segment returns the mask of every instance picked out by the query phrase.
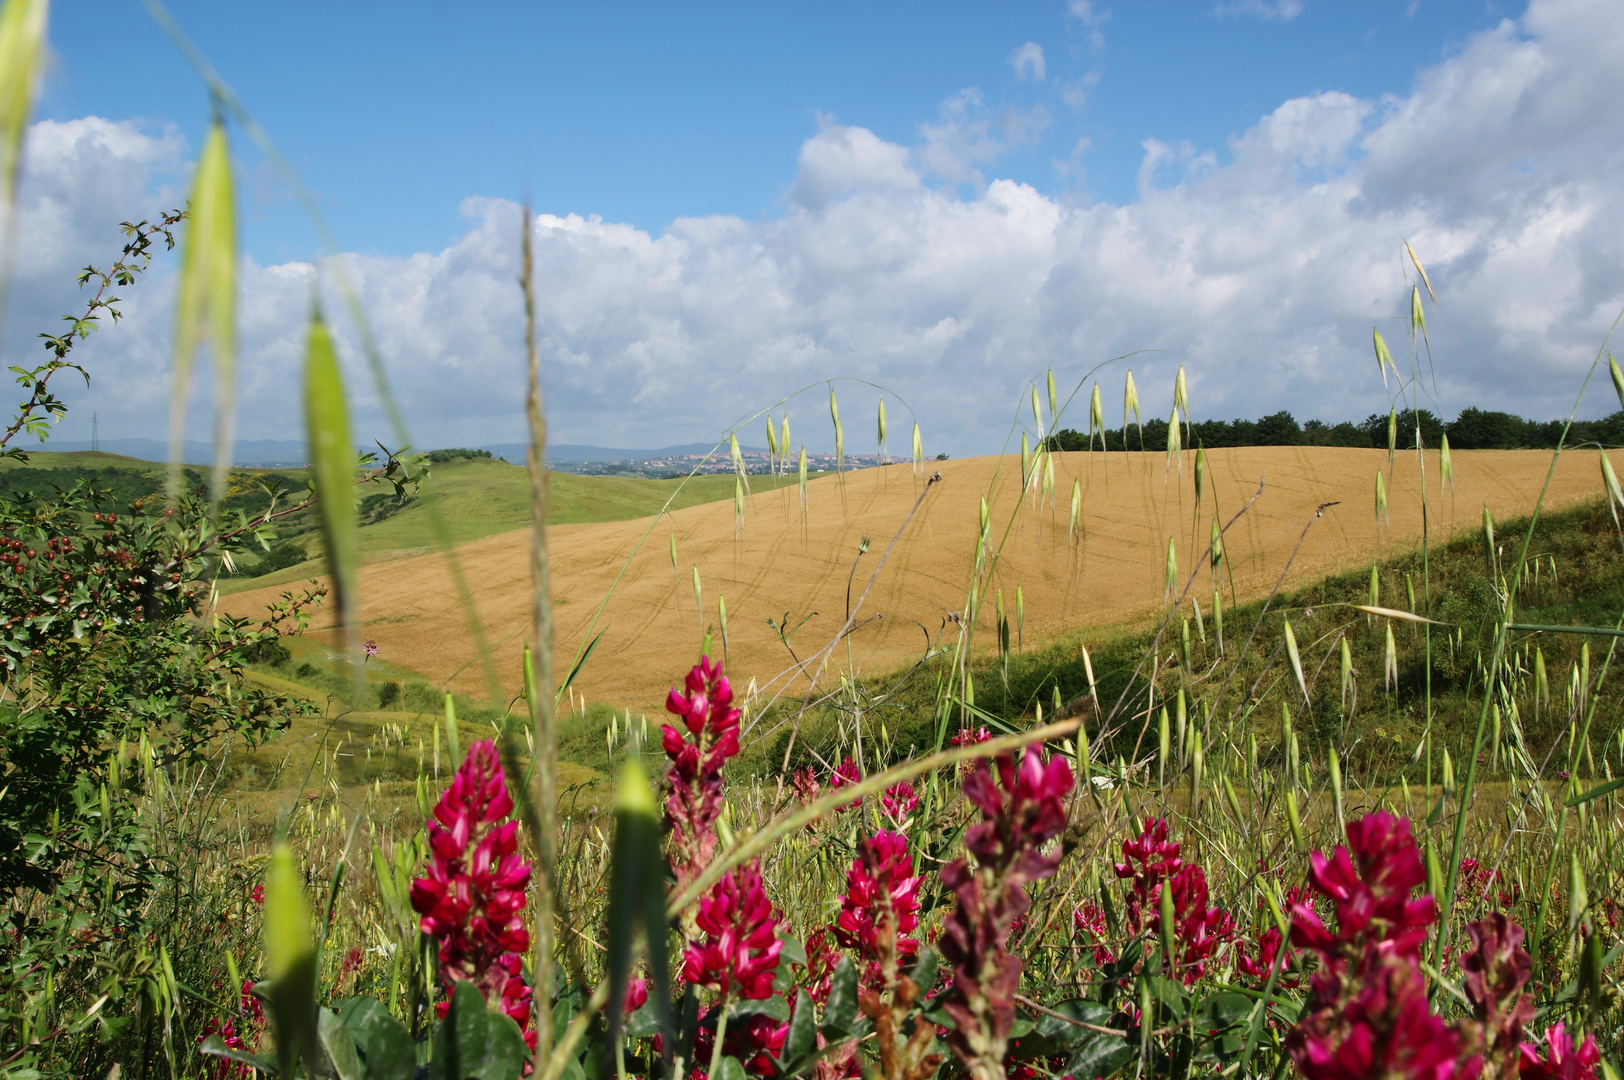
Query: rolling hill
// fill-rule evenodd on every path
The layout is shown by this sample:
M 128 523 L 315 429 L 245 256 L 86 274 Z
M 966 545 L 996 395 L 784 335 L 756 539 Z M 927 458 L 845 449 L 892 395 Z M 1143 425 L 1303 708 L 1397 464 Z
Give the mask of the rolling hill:
M 738 525 L 731 500 L 686 507 L 663 518 L 561 525 L 551 531 L 557 665 L 567 671 L 605 595 L 615 588 L 594 630 L 604 636 L 576 685 L 588 698 L 653 710 L 697 654 L 703 623 L 717 624 L 717 596 L 725 597 L 729 615 L 729 668 L 740 684 L 807 686 L 798 665 L 832 640 L 844 621 L 848 579 L 854 602 L 881 567 L 853 631 L 839 648 L 834 664 L 876 673 L 916 658 L 964 608 L 976 548 L 981 498 L 989 503 L 992 548 L 1002 550 L 992 588 L 1002 591 L 1013 622 L 1017 586 L 1023 593 L 1028 642 L 1073 633 L 1106 634 L 1161 610 L 1170 533 L 1174 540 L 1181 586 L 1206 548 L 1213 510 L 1227 520 L 1258 494 L 1225 538 L 1239 599 L 1264 595 L 1281 576 L 1291 584 L 1370 564 L 1373 558 L 1415 545 L 1422 535 L 1421 474 L 1413 454 L 1399 456 L 1390 469 L 1384 450 L 1268 446 L 1214 451 L 1198 522 L 1190 457 L 1170 471 L 1163 454 L 1057 455 L 1054 505 L 1017 507 L 1021 489 L 1019 459 L 993 457 L 934 463 L 943 479 L 929 490 L 904 464 L 814 481 L 804 515 L 796 489 L 755 490 Z M 484 681 L 443 554 L 428 554 L 370 564 L 361 576 L 363 629 L 389 659 L 459 690 L 484 696 Z M 1431 528 L 1440 533 L 1478 527 L 1485 504 L 1498 519 L 1528 511 L 1551 463 L 1546 451 L 1481 451 L 1454 454 L 1454 490 L 1440 488 L 1436 454 L 1427 457 Z M 457 548 L 507 692 L 515 690 L 530 607 L 527 532 L 522 529 L 473 541 Z M 1601 493 L 1594 455 L 1566 454 L 1553 480 L 1547 506 L 1568 506 Z M 275 593 L 254 589 L 225 599 L 226 609 L 247 615 Z M 1082 536 L 1075 546 L 1068 537 L 1072 479 L 1082 491 Z M 1376 471 L 1387 477 L 1391 521 L 1376 521 L 1373 500 Z M 994 604 L 990 596 L 980 608 L 977 631 L 990 643 Z M 1193 594 L 1208 608 L 1212 592 L 1204 569 Z M 768 619 L 802 627 L 786 645 Z M 703 584 L 703 617 L 695 608 L 691 568 Z M 667 543 L 675 536 L 679 563 L 673 569 Z

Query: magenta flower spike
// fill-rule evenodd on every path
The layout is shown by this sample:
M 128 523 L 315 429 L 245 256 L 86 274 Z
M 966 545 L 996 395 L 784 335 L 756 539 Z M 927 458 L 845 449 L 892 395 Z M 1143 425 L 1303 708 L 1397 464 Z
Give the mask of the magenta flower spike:
M 1521 1077 L 1525 1080 L 1596 1080 L 1601 1056 L 1593 1035 L 1586 1035 L 1583 1044 L 1577 1047 L 1561 1021 L 1547 1030 L 1545 1052 L 1543 1057 L 1535 1046 L 1525 1042 L 1521 1047 Z
M 867 963 L 864 984 L 875 989 L 891 989 L 896 983 L 901 959 L 917 955 L 919 942 L 908 936 L 917 928 L 921 877 L 914 874 L 904 834 L 884 830 L 863 842 L 861 854 L 854 859 L 848 873 L 848 888 L 832 931 L 841 945 L 856 950 Z
M 1063 759 L 1046 760 L 1036 749 L 1026 751 L 1018 765 L 1009 754 L 995 759 L 996 774 L 982 761 L 963 781 L 964 792 L 983 818 L 966 832 L 966 846 L 975 859 L 974 867 L 962 857 L 942 869 L 941 882 L 954 894 L 955 905 L 944 926 L 940 942 L 942 954 L 953 970 L 953 983 L 943 998 L 943 1007 L 955 1021 L 946 1041 L 975 1080 L 1002 1080 L 1022 965 L 1008 950 L 1008 937 L 1031 903 L 1024 886 L 1054 873 L 1059 855 L 1044 854 L 1041 847 L 1064 831 L 1067 797 L 1075 780 Z
M 531 991 L 520 976 L 522 959 L 531 942 L 522 920 L 532 867 L 517 854 L 517 822 L 504 820 L 513 809 L 496 748 L 490 740 L 472 743 L 463 762 L 435 808 L 427 828 L 430 851 L 426 877 L 414 880 L 410 890 L 411 905 L 421 915 L 421 932 L 437 940 L 440 975 L 447 992 L 462 980 L 475 983 L 488 1003 L 499 1006 L 525 1030 L 530 1027 Z
M 729 1000 L 765 1000 L 773 995 L 773 981 L 783 943 L 777 936 L 777 918 L 765 894 L 757 863 L 751 861 L 722 876 L 698 905 L 697 925 L 704 937 L 689 944 L 684 957 L 683 980 L 711 988 Z
M 1532 959 L 1523 944 L 1525 934 L 1522 928 L 1502 913 L 1496 913 L 1465 927 L 1472 946 L 1459 957 L 1465 992 L 1474 1007 L 1474 1013 L 1479 1024 L 1486 1071 L 1491 1080 L 1514 1080 L 1521 1073 L 1523 1028 L 1535 1018 L 1533 1000 L 1523 989 L 1531 977 Z
M 904 826 L 919 803 L 919 797 L 911 782 L 903 781 L 885 790 L 881 800 L 882 810 L 890 821 L 900 829 Z
M 723 809 L 723 786 L 721 771 L 727 760 L 738 753 L 740 710 L 732 708 L 733 694 L 720 664 L 705 656 L 687 675 L 683 689 L 669 691 L 665 707 L 682 725 L 662 725 L 662 746 L 671 764 L 666 775 L 670 789 L 666 804 L 666 819 L 671 835 L 670 862 L 679 892 L 701 874 L 714 856 L 717 839 L 715 824 Z
M 1302 1018 L 1286 1038 L 1286 1048 L 1307 1080 L 1346 1080 L 1376 1076 L 1421 1080 L 1475 1080 L 1484 1067 L 1474 1020 L 1453 1029 L 1432 1012 L 1420 966 L 1420 948 L 1437 911 L 1432 896 L 1412 897 L 1413 890 L 1425 882 L 1426 874 L 1408 821 L 1377 811 L 1347 825 L 1348 845 L 1338 847 L 1329 858 L 1316 851 L 1311 857 L 1310 884 L 1330 905 L 1335 930 L 1328 928 L 1309 902 L 1291 902 L 1291 944 L 1318 954 L 1319 964 L 1310 981 L 1310 998 Z
M 1132 880 L 1127 899 L 1128 929 L 1135 935 L 1148 931 L 1161 932 L 1160 898 L 1163 887 L 1171 890 L 1175 923 L 1171 940 L 1177 943 L 1178 954 L 1165 959 L 1186 985 L 1195 983 L 1219 948 L 1234 937 L 1234 919 L 1220 908 L 1208 905 L 1209 891 L 1203 868 L 1186 864 L 1180 855 L 1181 845 L 1169 839 L 1169 826 L 1164 818 L 1148 818 L 1139 837 L 1122 842 L 1123 863 L 1114 864 L 1117 878 Z M 1243 972 L 1250 960 L 1240 961 Z M 1274 931 L 1277 949 L 1279 933 Z
M 829 788 L 833 790 L 851 786 L 860 783 L 862 779 L 861 771 L 852 757 L 847 756 L 842 761 L 832 772 L 829 779 Z M 861 806 L 861 800 L 856 800 L 839 808 L 840 812 L 844 812 L 855 809 Z

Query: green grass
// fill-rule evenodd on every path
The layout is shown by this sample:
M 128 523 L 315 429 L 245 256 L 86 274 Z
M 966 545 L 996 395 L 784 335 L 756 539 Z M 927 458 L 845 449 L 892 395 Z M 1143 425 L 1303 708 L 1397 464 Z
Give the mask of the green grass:
M 1062 702 L 1088 691 L 1082 648 L 1088 646 L 1104 710 L 1109 714 L 1126 688 L 1126 703 L 1109 747 L 1095 755 L 1140 760 L 1157 752 L 1159 711 L 1185 689 L 1190 717 L 1213 716 L 1206 739 L 1210 754 L 1223 741 L 1245 756 L 1255 736 L 1263 765 L 1282 763 L 1281 705 L 1290 705 L 1303 760 L 1323 761 L 1330 746 L 1338 746 L 1344 765 L 1366 782 L 1425 782 L 1427 759 L 1411 760 L 1429 726 L 1427 636 L 1421 625 L 1394 622 L 1399 684 L 1390 694 L 1383 685 L 1386 623 L 1351 609 L 1368 601 L 1369 569 L 1329 577 L 1281 593 L 1264 612 L 1260 601 L 1231 608 L 1225 595 L 1223 657 L 1218 654 L 1211 619 L 1211 587 L 1204 574 L 1195 592 L 1205 614 L 1205 641 L 1190 618 L 1191 670 L 1182 665 L 1182 618 L 1192 614 L 1187 603 L 1161 639 L 1154 708 L 1146 726 L 1145 706 L 1153 628 L 1106 631 L 1088 628 L 1003 659 L 982 651 L 972 668 L 977 716 L 972 725 L 1012 731 L 1030 724 L 1039 703 L 1050 716 L 1057 691 Z M 1437 782 L 1445 747 L 1462 775 L 1475 735 L 1498 611 L 1480 534 L 1473 532 L 1431 548 L 1431 617 L 1452 625 L 1433 628 L 1430 654 L 1432 775 Z M 1593 504 L 1542 517 L 1529 554 L 1541 556 L 1542 572 L 1518 597 L 1515 619 L 1528 624 L 1614 626 L 1624 611 L 1624 546 L 1604 505 Z M 803 721 L 792 766 L 809 765 L 847 753 L 853 714 L 863 715 L 865 743 L 899 757 L 935 748 L 936 666 L 928 663 L 909 678 L 894 675 L 855 682 L 840 701 L 814 706 Z M 1590 679 L 1598 682 L 1613 638 L 1516 633 L 1510 645 L 1521 671 L 1515 694 L 1528 747 L 1537 763 L 1555 746 L 1548 772 L 1564 768 L 1571 721 L 1566 689 L 1588 641 Z M 1382 606 L 1408 610 L 1406 574 L 1414 585 L 1416 613 L 1425 611 L 1421 551 L 1417 548 L 1394 553 L 1379 563 Z M 1590 737 L 1597 757 L 1624 732 L 1624 704 L 1604 683 L 1593 688 L 1598 704 Z M 789 738 L 784 726 L 763 741 L 744 747 L 739 767 L 760 773 L 777 773 Z M 1296 690 L 1283 650 L 1285 616 L 1292 619 L 1310 692 L 1306 708 Z M 1508 573 L 1528 523 L 1525 519 L 1500 523 L 1501 573 Z M 1342 702 L 1339 655 L 1343 634 L 1349 642 L 1358 694 L 1350 710 Z M 1532 708 L 1532 666 L 1536 648 L 1544 653 L 1552 705 Z M 1255 626 L 1259 632 L 1230 677 L 1235 658 Z M 783 702 L 774 711 L 787 717 L 800 705 Z M 759 730 L 772 730 L 777 716 L 767 715 Z M 1502 740 L 1513 739 L 1506 720 Z
M 530 525 L 529 478 L 525 467 L 491 459 L 462 459 L 434 466 L 418 497 L 383 519 L 364 524 L 359 532 L 362 562 L 377 562 L 435 550 L 440 540 L 435 521 L 436 512 L 448 540 L 457 545 Z M 591 476 L 554 472 L 549 474 L 549 523 L 559 525 L 631 520 L 657 514 L 669 501 L 671 510 L 732 498 L 735 490 L 732 474 L 698 476 L 687 481 Z M 220 582 L 223 594 L 301 580 L 324 572 L 315 520 L 301 514 L 282 523 L 279 535 L 300 545 L 311 556 L 307 561 L 260 576 L 247 564 L 242 575 Z M 797 482 L 794 477 L 751 476 L 751 490 L 768 490 Z M 303 470 L 262 470 L 303 479 Z M 363 497 L 389 489 L 364 488 Z M 245 478 L 261 470 L 242 470 Z

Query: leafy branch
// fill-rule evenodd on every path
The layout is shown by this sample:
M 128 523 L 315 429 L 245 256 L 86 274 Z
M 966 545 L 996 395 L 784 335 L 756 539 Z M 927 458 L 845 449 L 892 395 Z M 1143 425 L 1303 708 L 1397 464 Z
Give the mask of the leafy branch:
M 10 369 L 29 395 L 0 438 L 0 457 L 27 461 L 26 452 L 8 445 L 17 434 L 25 431 L 43 442 L 53 424 L 66 414 L 68 405 L 49 390 L 50 378 L 63 369 L 76 371 L 89 385 L 90 377 L 84 367 L 69 358 L 74 346 L 98 328 L 103 313 L 115 323 L 122 318 L 121 297 L 107 294 L 113 287 L 128 287 L 149 268 L 157 238 L 162 237 L 167 251 L 175 246 L 174 228 L 188 215 L 184 209 L 165 212 L 156 224 L 143 220 L 137 223 L 123 222 L 120 228 L 128 239 L 118 260 L 106 271 L 87 265 L 77 277 L 81 288 L 94 280 L 98 286 L 82 313 L 62 316 L 68 327 L 62 335 L 39 334 L 52 357 L 44 364 L 33 368 L 12 365 Z

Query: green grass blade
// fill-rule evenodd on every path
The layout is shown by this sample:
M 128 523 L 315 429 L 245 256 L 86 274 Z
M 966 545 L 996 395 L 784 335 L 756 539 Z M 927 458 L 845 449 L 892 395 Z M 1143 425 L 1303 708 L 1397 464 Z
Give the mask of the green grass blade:
M 184 237 L 176 307 L 175 352 L 170 408 L 169 498 L 178 496 L 185 431 L 185 412 L 197 347 L 206 339 L 209 343 L 216 376 L 215 454 L 212 490 L 217 501 L 222 496 L 230 457 L 230 438 L 235 386 L 235 311 L 237 256 L 236 207 L 229 148 L 222 123 L 216 118 L 207 137 L 194 174 L 189 200 L 190 220 Z
M 313 312 L 307 343 L 305 371 L 305 410 L 308 441 L 323 537 L 340 625 L 351 638 L 355 633 L 355 608 L 358 561 L 358 526 L 353 484 L 355 459 L 342 376 L 332 338 L 319 312 Z
M 20 164 L 22 143 L 26 132 L 38 81 L 40 55 L 48 20 L 48 0 L 7 0 L 0 17 L 0 196 L 8 209 L 15 192 L 15 184 Z

